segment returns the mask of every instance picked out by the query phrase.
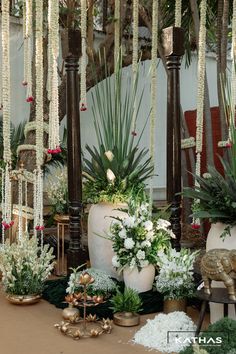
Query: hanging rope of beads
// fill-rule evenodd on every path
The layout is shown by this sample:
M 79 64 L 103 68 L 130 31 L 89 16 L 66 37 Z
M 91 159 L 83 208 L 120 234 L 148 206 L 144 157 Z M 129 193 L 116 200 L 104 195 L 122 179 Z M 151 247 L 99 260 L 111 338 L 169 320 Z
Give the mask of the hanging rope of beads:
M 202 0 L 200 6 L 200 21 L 199 44 L 198 67 L 198 76 L 197 99 L 197 107 L 196 130 L 196 170 L 195 172 L 197 176 L 201 176 L 201 158 L 203 142 L 203 129 L 204 107 L 204 101 L 205 79 L 205 62 L 206 40 L 206 24 L 207 4 L 207 0 Z M 198 228 L 200 225 L 200 219 L 194 219 L 192 224 L 194 228 Z M 195 178 L 195 187 L 200 186 Z M 199 202 L 199 200 L 195 200 L 194 203 L 196 206 Z
M 87 57 L 86 53 L 87 47 L 86 37 L 87 35 L 87 0 L 81 0 L 81 32 L 82 50 L 82 54 L 80 62 L 80 77 L 81 75 L 80 82 L 80 97 L 81 95 L 80 104 L 80 110 L 82 111 L 86 111 L 87 109 L 86 88 L 86 75 Z
M 48 5 L 48 29 L 49 27 L 48 41 L 49 45 L 48 50 L 48 65 L 49 69 L 48 80 L 49 84 L 48 91 L 48 95 L 50 103 L 49 108 L 49 144 L 48 153 L 53 154 L 60 153 L 61 151 L 60 145 L 59 128 L 59 114 L 58 91 L 58 80 L 57 63 L 59 55 L 59 2 L 56 0 L 49 0 Z
M 152 42 L 151 65 L 151 105 L 150 128 L 150 149 L 151 163 L 154 169 L 155 161 L 155 133 L 156 121 L 156 117 L 157 109 L 156 111 L 157 91 L 157 55 L 158 33 L 158 7 L 159 3 L 158 0 L 153 0 L 152 17 Z M 153 178 L 151 178 L 150 183 L 150 207 L 152 212 L 153 196 Z

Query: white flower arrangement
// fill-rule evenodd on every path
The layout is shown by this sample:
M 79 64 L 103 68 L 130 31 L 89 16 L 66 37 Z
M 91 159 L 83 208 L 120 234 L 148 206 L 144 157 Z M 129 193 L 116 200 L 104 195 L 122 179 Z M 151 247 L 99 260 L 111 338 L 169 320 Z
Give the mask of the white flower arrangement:
M 46 245 L 42 248 L 38 245 L 38 241 L 36 237 L 29 238 L 28 234 L 25 233 L 19 242 L 10 244 L 9 240 L 6 241 L 4 245 L 0 249 L 0 269 L 2 273 L 2 279 L 4 290 L 8 293 L 18 295 L 25 295 L 40 294 L 43 289 L 44 281 L 47 279 L 54 267 L 53 257 L 53 249 Z
M 174 249 L 170 249 L 165 253 L 162 251 L 158 252 L 158 260 L 157 264 L 160 269 L 159 274 L 156 278 L 156 286 L 158 291 L 163 294 L 165 299 L 180 299 L 188 297 L 192 295 L 194 290 L 193 268 L 196 255 L 197 255 L 199 251 L 193 252 L 187 249 L 181 249 L 180 253 Z
M 149 265 L 150 264 L 156 264 L 157 260 L 157 252 L 161 250 L 166 250 L 170 245 L 170 238 L 176 237 L 170 229 L 169 230 L 170 225 L 169 221 L 161 219 L 155 220 L 151 220 L 149 213 L 149 204 L 142 204 L 135 212 L 135 216 L 130 210 L 127 217 L 122 220 L 118 218 L 112 223 L 109 237 L 113 243 L 113 248 L 115 255 L 112 260 L 112 265 L 120 271 L 126 267 L 132 268 L 137 267 L 140 269 Z
M 87 289 L 88 295 L 92 296 L 95 295 L 102 295 L 106 298 L 107 296 L 108 298 L 110 294 L 115 293 L 117 288 L 116 284 L 107 273 L 101 270 L 93 268 L 89 268 L 85 270 L 96 280 L 91 284 L 89 285 Z M 78 268 L 74 269 L 72 273 L 71 273 L 66 291 L 69 294 L 73 294 L 75 293 L 83 290 L 82 286 L 79 284 L 79 280 L 80 276 L 84 271 L 78 271 Z
M 55 212 L 61 214 L 67 214 L 68 212 L 68 196 L 67 175 L 67 170 L 68 169 L 64 168 L 62 169 L 58 169 L 53 175 L 48 178 L 48 182 L 47 191 L 48 198 Z
M 135 344 L 140 344 L 150 349 L 157 350 L 162 353 L 177 353 L 189 346 L 191 342 L 191 339 L 194 335 L 196 327 L 192 321 L 184 312 L 180 312 L 176 311 L 169 314 L 160 314 L 156 316 L 153 320 L 147 320 L 147 323 L 138 331 L 136 333 L 133 340 Z M 182 342 L 177 339 L 180 335 L 181 330 L 181 334 Z

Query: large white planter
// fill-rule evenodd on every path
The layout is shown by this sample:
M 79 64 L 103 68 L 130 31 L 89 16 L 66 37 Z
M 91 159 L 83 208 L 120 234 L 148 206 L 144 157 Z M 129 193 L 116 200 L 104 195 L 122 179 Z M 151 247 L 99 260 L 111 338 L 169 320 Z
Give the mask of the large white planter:
M 142 268 L 140 273 L 136 267 L 132 269 L 128 268 L 128 267 L 123 270 L 123 274 L 125 286 L 133 289 L 138 291 L 139 293 L 148 291 L 152 289 L 153 281 L 154 283 L 155 271 L 155 267 L 151 264 L 146 267 Z
M 222 248 L 231 250 L 232 249 L 236 249 L 236 226 L 232 227 L 230 232 L 232 236 L 226 236 L 224 241 L 220 236 L 223 232 L 226 225 L 222 223 L 218 222 L 211 225 L 211 228 L 208 234 L 206 245 L 206 251 L 213 249 L 217 249 Z M 223 312 L 223 305 L 220 304 L 210 303 L 210 322 L 213 323 L 224 317 Z M 236 319 L 235 310 L 234 305 L 229 305 L 229 317 L 235 319 Z M 220 287 L 224 287 L 224 282 L 212 281 L 212 287 L 215 288 Z
M 91 206 L 89 213 L 88 220 L 88 243 L 90 262 L 92 267 L 99 269 L 104 271 L 111 276 L 120 280 L 121 280 L 121 277 L 112 265 L 112 257 L 114 256 L 114 252 L 112 248 L 112 244 L 111 240 L 107 239 L 111 224 L 114 220 L 110 216 L 124 218 L 127 214 L 124 212 L 115 209 L 121 208 L 125 208 L 128 206 L 125 204 L 99 203 Z

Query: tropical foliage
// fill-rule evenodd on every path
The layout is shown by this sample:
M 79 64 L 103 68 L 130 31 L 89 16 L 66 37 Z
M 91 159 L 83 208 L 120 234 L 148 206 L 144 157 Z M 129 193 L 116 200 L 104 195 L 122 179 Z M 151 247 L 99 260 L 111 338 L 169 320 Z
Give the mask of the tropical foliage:
M 119 291 L 111 298 L 110 302 L 112 306 L 110 307 L 113 311 L 114 313 L 119 312 L 129 312 L 136 313 L 140 311 L 141 311 L 142 302 L 138 292 L 130 288 L 125 288 L 123 293 Z
M 133 85 L 129 83 L 124 84 L 124 78 L 122 78 L 122 67 L 120 62 L 118 69 L 113 78 L 109 78 L 108 72 L 104 81 L 96 85 L 92 94 L 93 104 L 92 108 L 98 147 L 85 145 L 87 152 L 90 156 L 90 159 L 84 157 L 84 163 L 83 174 L 86 180 L 84 184 L 84 190 L 87 200 L 94 202 L 106 201 L 113 202 L 127 202 L 131 196 L 142 199 L 144 193 L 145 181 L 152 175 L 153 169 L 150 163 L 151 159 L 146 157 L 149 154 L 147 149 L 139 149 L 139 145 L 145 126 L 139 136 L 135 130 L 136 122 L 142 100 L 143 93 L 138 99 L 137 94 L 137 90 L 138 78 Z M 134 112 L 134 106 L 136 100 L 137 110 Z

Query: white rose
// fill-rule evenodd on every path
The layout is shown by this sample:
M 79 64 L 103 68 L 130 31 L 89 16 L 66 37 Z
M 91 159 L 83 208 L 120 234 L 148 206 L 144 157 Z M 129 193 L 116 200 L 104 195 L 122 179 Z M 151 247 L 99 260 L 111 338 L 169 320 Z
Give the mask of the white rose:
M 134 247 L 135 243 L 132 238 L 126 238 L 124 242 L 124 245 L 126 249 L 132 249 Z
M 121 266 L 120 265 L 119 259 L 117 255 L 115 255 L 114 257 L 113 255 L 112 262 L 113 267 L 117 268 Z
M 111 169 L 108 169 L 106 174 L 108 182 L 112 184 L 114 184 L 115 179 L 116 177 Z
M 129 228 L 131 228 L 135 226 L 135 222 L 136 220 L 134 216 L 129 216 L 123 220 L 123 225 Z
M 143 250 L 139 250 L 136 255 L 139 260 L 144 260 L 146 255 L 145 256 L 145 252 Z
M 119 233 L 119 237 L 124 239 L 124 237 L 125 239 L 127 235 L 126 230 L 124 227 Z
M 112 151 L 109 150 L 104 153 L 107 158 L 111 163 L 112 159 L 113 161 L 114 155 L 112 152 Z
M 153 228 L 153 224 L 151 220 L 148 220 L 143 223 L 144 228 L 148 231 L 151 231 Z

